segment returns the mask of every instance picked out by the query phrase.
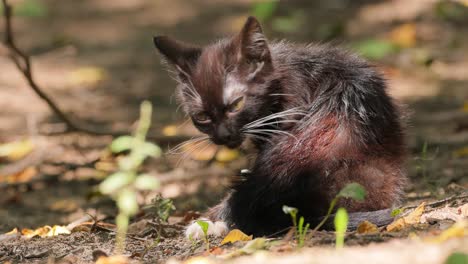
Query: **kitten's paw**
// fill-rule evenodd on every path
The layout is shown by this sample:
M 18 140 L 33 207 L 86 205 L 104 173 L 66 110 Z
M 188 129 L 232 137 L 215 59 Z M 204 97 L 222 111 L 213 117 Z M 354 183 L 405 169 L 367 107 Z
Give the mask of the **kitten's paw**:
M 207 234 L 210 235 L 217 237 L 220 237 L 224 235 L 229 231 L 228 227 L 226 223 L 221 221 L 214 222 L 207 220 L 203 219 L 199 219 L 201 220 L 208 223 L 208 229 Z M 203 238 L 204 234 L 202 229 L 199 224 L 195 221 L 192 224 L 188 225 L 186 229 L 185 234 L 188 239 L 193 239 L 197 240 Z

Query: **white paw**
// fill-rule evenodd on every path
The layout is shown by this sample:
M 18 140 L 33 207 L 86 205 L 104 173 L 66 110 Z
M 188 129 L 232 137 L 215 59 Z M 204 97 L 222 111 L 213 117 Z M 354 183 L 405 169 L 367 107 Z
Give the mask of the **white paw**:
M 214 222 L 204 219 L 199 219 L 209 224 L 207 234 L 212 236 L 219 237 L 224 236 L 229 230 L 227 224 L 224 222 L 219 221 L 212 223 Z M 197 240 L 203 238 L 204 234 L 202 229 L 199 224 L 195 221 L 192 224 L 188 225 L 186 229 L 185 234 L 188 239 L 193 239 Z

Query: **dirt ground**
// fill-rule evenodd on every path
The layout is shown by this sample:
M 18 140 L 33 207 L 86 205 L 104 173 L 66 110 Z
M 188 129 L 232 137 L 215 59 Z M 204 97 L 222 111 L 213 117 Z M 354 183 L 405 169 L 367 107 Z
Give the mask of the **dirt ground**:
M 401 48 L 373 61 L 385 72 L 390 87 L 389 92 L 404 105 L 407 113 L 407 137 L 410 155 L 407 166 L 409 178 L 402 207 L 413 209 L 423 201 L 427 203 L 423 216 L 431 220 L 397 232 L 380 232 L 372 234 L 347 233 L 345 250 L 334 251 L 335 234 L 331 232 L 317 232 L 307 237 L 305 249 L 297 250 L 291 238 L 279 237 L 251 256 L 223 258 L 217 256 L 238 250 L 246 244 L 241 242 L 218 247 L 220 240 L 211 240 L 214 252 L 207 257 L 200 257 L 199 263 L 343 263 L 442 263 L 451 252 L 468 252 L 468 231 L 465 225 L 463 235 L 436 243 L 426 242 L 439 236 L 455 222 L 447 212 L 468 216 L 468 90 L 468 7 L 456 3 L 456 13 L 436 0 L 355 1 L 351 4 L 346 1 L 295 1 L 281 1 L 275 15 L 281 17 L 300 10 L 304 13 L 299 31 L 280 31 L 267 22 L 265 27 L 268 36 L 300 42 L 323 41 L 329 38 L 335 43 L 348 47 L 370 38 L 388 39 L 401 43 Z M 84 0 L 80 1 L 42 0 L 42 4 L 47 7 L 47 14 L 39 17 L 18 16 L 13 19 L 17 43 L 32 56 L 35 77 L 47 93 L 73 117 L 100 128 L 115 129 L 131 129 L 138 118 L 139 104 L 146 99 L 153 103 L 154 113 L 150 136 L 168 134 L 167 129 L 177 127 L 177 136 L 193 136 L 197 132 L 177 109 L 173 96 L 174 83 L 167 75 L 153 47 L 152 36 L 161 33 L 202 44 L 219 37 L 234 33 L 252 11 L 253 2 L 244 0 L 224 1 L 215 0 L 125 1 Z M 0 175 L 0 234 L 8 232 L 15 228 L 36 228 L 48 225 L 68 225 L 80 219 L 92 223 L 69 234 L 43 238 L 0 237 L 0 263 L 91 263 L 97 250 L 112 254 L 115 243 L 114 220 L 116 209 L 112 200 L 96 194 L 96 186 L 116 163 L 105 153 L 112 136 L 95 136 L 83 133 L 58 133 L 62 127 L 61 123 L 32 91 L 6 55 L 0 58 L 0 144 L 28 138 L 34 143 L 33 160 L 27 169 L 12 179 L 9 175 Z M 202 241 L 194 243 L 184 238 L 183 229 L 190 215 L 195 216 L 220 200 L 229 183 L 229 177 L 248 165 L 248 156 L 241 154 L 227 160 L 206 161 L 215 154 L 212 147 L 188 156 L 180 163 L 181 155 L 168 155 L 145 162 L 144 170 L 160 179 L 161 187 L 157 191 L 144 193 L 138 197 L 140 204 L 148 204 L 156 194 L 173 199 L 176 208 L 167 225 L 160 225 L 142 211 L 133 219 L 125 253 L 134 263 L 177 263 L 195 256 L 207 256 Z M 179 143 L 168 136 L 157 142 L 165 150 Z M 94 224 L 93 218 L 109 225 Z

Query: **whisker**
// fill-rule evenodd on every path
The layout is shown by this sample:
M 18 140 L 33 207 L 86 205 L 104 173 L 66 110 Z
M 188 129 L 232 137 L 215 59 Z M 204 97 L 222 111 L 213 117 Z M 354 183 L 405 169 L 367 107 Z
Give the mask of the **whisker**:
M 267 142 L 272 143 L 272 140 L 264 136 L 262 136 L 249 132 L 244 132 L 244 134 L 249 134 L 247 135 L 254 137 L 252 138 L 257 138 Z
M 244 127 L 247 127 L 259 124 L 260 123 L 266 122 L 276 118 L 281 118 L 286 116 L 295 115 L 301 115 L 305 116 L 308 114 L 304 111 L 298 111 L 292 112 L 293 108 L 288 110 L 272 114 L 261 118 L 251 122 L 245 125 Z
M 257 128 L 259 127 L 271 125 L 285 123 L 297 123 L 301 121 L 293 119 L 291 120 L 279 120 L 265 123 L 255 124 L 254 126 L 244 127 L 248 129 L 253 128 Z
M 290 136 L 296 139 L 297 139 L 297 137 L 290 133 L 285 131 L 280 130 L 266 129 L 256 129 L 252 130 L 246 130 L 250 132 L 254 132 L 266 134 L 278 134 Z
M 208 141 L 201 141 L 196 144 L 196 146 L 191 147 L 191 149 L 183 154 L 181 158 L 180 157 L 176 165 L 177 167 L 183 162 L 195 151 L 201 148 L 206 149 L 206 147 L 210 145 L 210 142 Z
M 207 136 L 202 136 L 200 137 L 192 138 L 177 145 L 175 147 L 168 151 L 169 154 L 180 154 L 179 150 L 183 149 L 186 146 L 192 144 L 196 144 L 208 139 L 210 138 Z
M 269 96 L 294 96 L 294 94 L 290 94 L 280 93 L 271 93 L 273 94 L 269 94 Z

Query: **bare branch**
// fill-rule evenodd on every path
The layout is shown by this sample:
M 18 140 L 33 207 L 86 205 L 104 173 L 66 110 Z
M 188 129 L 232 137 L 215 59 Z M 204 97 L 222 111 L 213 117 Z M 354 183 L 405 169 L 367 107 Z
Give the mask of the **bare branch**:
M 12 28 L 12 8 L 8 1 L 9 0 L 1 0 L 4 6 L 3 13 L 5 21 L 5 31 L 4 44 L 8 49 L 10 58 L 26 80 L 31 89 L 43 100 L 45 101 L 50 108 L 66 125 L 66 131 L 62 132 L 83 132 L 96 135 L 110 135 L 115 136 L 129 134 L 129 131 L 122 131 L 100 130 L 88 126 L 70 118 L 43 90 L 36 82 L 33 77 L 33 75 L 30 57 L 16 45 Z M 166 142 L 175 142 L 185 140 L 189 138 L 185 136 L 170 137 L 162 136 L 153 136 L 152 139 L 159 142 L 161 141 Z

